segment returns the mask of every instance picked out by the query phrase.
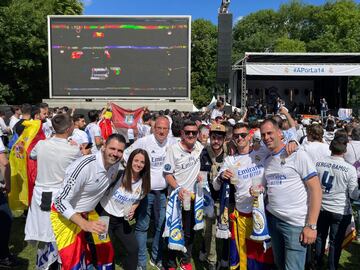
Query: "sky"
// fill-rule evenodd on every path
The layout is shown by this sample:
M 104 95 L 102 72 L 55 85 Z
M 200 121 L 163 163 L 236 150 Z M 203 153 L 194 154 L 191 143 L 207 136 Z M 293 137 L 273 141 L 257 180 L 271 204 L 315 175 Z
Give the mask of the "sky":
M 217 18 L 218 10 L 222 0 L 80 0 L 85 4 L 84 14 L 87 15 L 166 15 L 191 15 L 193 20 L 200 18 L 206 19 L 212 21 L 212 23 L 217 24 Z M 284 0 L 230 0 L 229 10 L 233 15 L 233 21 L 235 22 L 245 16 L 253 12 L 264 9 L 272 9 L 277 10 L 281 5 L 290 1 Z M 321 0 L 303 0 L 303 3 L 318 5 L 324 4 L 327 1 Z M 355 0 L 358 4 L 360 0 Z

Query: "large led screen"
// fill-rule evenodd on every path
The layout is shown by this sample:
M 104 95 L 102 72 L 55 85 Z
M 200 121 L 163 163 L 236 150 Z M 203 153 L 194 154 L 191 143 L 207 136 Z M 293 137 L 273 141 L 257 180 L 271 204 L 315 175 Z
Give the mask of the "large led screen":
M 49 34 L 50 95 L 50 97 L 123 97 L 150 98 L 154 97 L 173 98 L 189 98 L 190 50 L 190 17 L 128 17 L 48 16 Z

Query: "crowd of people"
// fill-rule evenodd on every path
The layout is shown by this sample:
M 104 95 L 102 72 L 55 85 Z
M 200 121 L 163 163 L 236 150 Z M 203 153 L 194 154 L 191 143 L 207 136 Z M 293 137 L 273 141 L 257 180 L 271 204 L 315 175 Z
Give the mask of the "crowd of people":
M 48 104 L 12 106 L 12 116 L 7 120 L 4 113 L 0 113 L 0 166 L 3 178 L 0 195 L 0 266 L 11 268 L 18 263 L 9 250 L 12 216 L 7 197 L 15 183 L 10 178 L 14 173 L 9 165 L 7 152 L 14 151 L 29 121 L 39 121 L 43 135 L 29 154 L 29 159 L 36 161 L 37 172 L 31 200 L 26 211 L 25 240 L 35 245 L 37 249 L 36 269 L 89 269 L 91 265 L 97 269 L 115 269 L 115 258 L 119 256 L 124 269 L 145 270 L 149 264 L 156 269 L 193 269 L 191 260 L 196 256 L 206 269 L 320 269 L 325 262 L 324 255 L 327 250 L 327 269 L 337 269 L 345 237 L 351 224 L 352 216 L 359 222 L 360 121 L 356 117 L 346 122 L 324 115 L 304 119 L 292 115 L 281 103 L 275 114 L 258 117 L 246 110 L 236 110 L 226 116 L 222 100 L 211 111 L 191 113 L 174 110 L 152 112 L 145 108 L 138 123 L 125 131 L 112 126 L 105 136 L 100 123 L 105 119 L 110 119 L 111 108 L 107 106 L 101 110 L 90 110 L 86 116 L 68 108 L 49 108 Z M 193 254 L 195 234 L 202 239 L 199 253 Z M 357 221 L 355 235 L 360 241 L 360 225 Z M 114 251 L 119 242 L 122 249 Z M 149 237 L 152 246 L 147 247 Z

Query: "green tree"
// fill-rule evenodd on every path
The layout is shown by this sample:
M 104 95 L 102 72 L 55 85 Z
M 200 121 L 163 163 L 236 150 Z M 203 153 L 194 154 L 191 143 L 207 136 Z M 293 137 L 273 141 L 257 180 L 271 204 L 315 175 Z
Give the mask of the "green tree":
M 279 38 L 275 41 L 274 50 L 276 52 L 306 52 L 306 46 L 305 42 L 302 41 L 297 39 L 290 39 L 286 37 L 281 37 L 283 38 Z
M 195 106 L 200 107 L 207 105 L 210 101 L 214 90 L 216 86 L 216 78 L 217 34 L 217 28 L 210 21 L 199 19 L 192 22 L 192 37 L 191 60 L 191 80 L 192 96 Z
M 70 15 L 81 14 L 83 8 L 81 3 L 76 0 L 33 0 L 29 1 L 17 0 L 8 0 L 0 6 L 0 72 L 1 76 L 0 83 L 0 101 L 3 102 L 19 104 L 23 102 L 37 102 L 48 95 L 49 84 L 48 79 L 47 15 L 59 14 L 62 15 Z

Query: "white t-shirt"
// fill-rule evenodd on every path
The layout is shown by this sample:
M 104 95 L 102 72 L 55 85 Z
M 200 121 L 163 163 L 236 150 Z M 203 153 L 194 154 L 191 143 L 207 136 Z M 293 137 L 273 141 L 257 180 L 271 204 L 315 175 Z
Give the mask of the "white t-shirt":
M 146 150 L 149 156 L 150 161 L 151 165 L 151 190 L 162 190 L 167 187 L 167 183 L 163 174 L 163 170 L 166 153 L 167 149 L 172 142 L 175 142 L 168 139 L 161 144 L 158 142 L 153 134 L 152 134 L 145 137 L 141 138 L 136 141 L 129 147 L 124 151 L 123 159 L 127 162 L 128 159 L 132 151 L 136 149 L 142 149 Z
M 295 127 L 293 127 L 286 130 L 281 131 L 283 132 L 283 138 L 284 136 L 283 142 L 284 140 L 285 144 L 289 143 L 289 141 L 293 140 L 297 140 L 297 132 Z
M 46 120 L 47 121 L 42 124 L 42 129 L 44 133 L 46 138 L 50 138 L 55 132 L 52 126 L 51 120 L 47 118 Z
M 138 122 L 137 126 L 138 130 L 138 139 L 141 138 L 145 137 L 146 136 L 151 134 L 151 126 L 147 124 L 143 124 L 139 122 Z
M 200 155 L 202 151 L 203 147 L 197 140 L 191 153 L 183 149 L 181 142 L 171 145 L 168 149 L 165 160 L 164 164 L 164 174 L 173 174 L 177 184 L 181 187 L 193 193 L 195 189 L 195 185 L 200 169 Z
M 95 137 L 100 137 L 101 139 L 101 131 L 99 126 L 95 123 L 90 123 L 86 126 L 85 131 L 90 137 L 91 141 L 93 144 L 93 145 L 91 150 L 93 154 L 99 151 L 98 150 L 98 149 L 95 142 Z
M 4 119 L 1 117 L 0 118 L 0 136 L 4 136 L 2 135 L 6 133 L 8 128 L 5 123 Z
M 13 114 L 10 118 L 9 126 L 12 130 L 15 125 L 20 119 L 18 118 L 14 115 Z
M 252 185 L 252 178 L 260 178 L 264 182 L 263 178 L 264 176 L 264 163 L 265 157 L 262 151 L 252 151 L 248 154 L 229 156 L 225 157 L 224 163 L 219 172 L 219 175 L 228 168 L 233 167 L 238 167 L 237 176 L 238 180 L 235 188 L 236 190 L 235 195 L 236 209 L 241 212 L 246 213 L 251 213 L 253 208 L 253 197 L 250 195 L 249 190 Z M 219 190 L 220 188 L 219 181 L 214 181 L 214 189 Z
M 216 117 L 221 116 L 223 115 L 223 111 L 217 110 L 219 109 L 214 108 L 211 114 L 211 118 L 213 121 Z
M 360 141 L 356 141 L 352 140 L 347 145 L 347 150 L 344 156 L 345 161 L 346 161 L 352 165 L 358 160 L 360 160 Z
M 114 187 L 101 199 L 100 203 L 107 213 L 117 217 L 124 217 L 124 208 L 125 204 L 134 204 L 139 202 L 144 196 L 142 192 L 142 179 L 140 179 L 134 183 L 132 183 L 132 192 L 126 191 L 122 184 L 123 176 Z
M 318 172 L 323 192 L 321 209 L 327 211 L 343 215 L 347 215 L 352 213 L 350 198 L 357 200 L 359 198 L 358 181 L 355 167 L 346 162 L 342 157 L 330 156 L 316 163 L 316 168 Z
M 306 152 L 300 149 L 287 157 L 286 156 L 285 147 L 279 153 L 273 154 L 265 160 L 265 177 L 267 189 L 268 200 L 269 202 L 266 208 L 269 212 L 281 220 L 294 226 L 304 226 L 306 221 L 306 217 L 308 210 L 308 196 L 305 184 L 306 180 L 318 175 L 314 164 Z
M 0 154 L 5 152 L 5 150 L 6 150 L 4 145 L 1 139 L 0 140 Z
M 37 174 L 36 178 L 35 185 L 42 188 L 60 188 L 63 182 L 66 168 L 73 162 L 78 158 L 81 157 L 79 147 L 72 145 L 65 139 L 54 137 L 48 139 L 39 141 L 32 150 L 30 154 L 30 158 L 37 159 Z
M 329 146 L 328 144 L 315 141 L 314 142 L 306 141 L 301 146 L 302 149 L 306 152 L 307 152 L 310 157 L 314 163 L 315 165 L 317 161 L 320 161 L 327 157 L 328 157 L 331 155 L 331 151 L 329 150 Z

